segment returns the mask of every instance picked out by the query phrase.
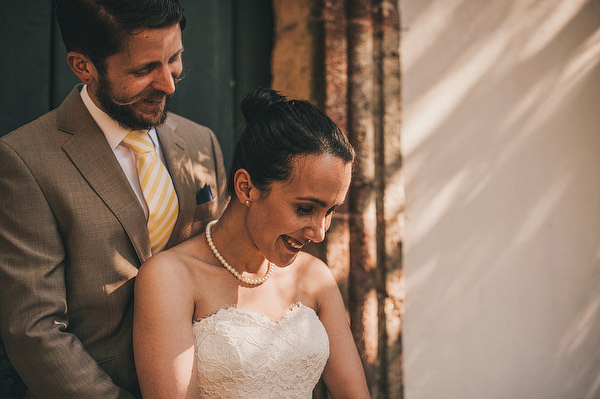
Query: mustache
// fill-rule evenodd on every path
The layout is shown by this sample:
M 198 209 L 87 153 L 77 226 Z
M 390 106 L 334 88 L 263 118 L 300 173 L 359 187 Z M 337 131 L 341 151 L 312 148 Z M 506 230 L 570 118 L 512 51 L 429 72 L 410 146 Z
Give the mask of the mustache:
M 125 101 L 118 99 L 111 100 L 116 104 L 120 106 L 128 106 L 144 101 L 157 101 L 162 100 L 166 98 L 170 98 L 171 96 L 159 90 L 154 89 L 150 87 L 136 95 L 130 99 Z M 172 77 L 175 84 L 177 84 L 186 76 L 174 76 Z
M 113 99 L 112 101 L 116 104 L 120 106 L 128 106 L 144 101 L 155 101 L 162 100 L 168 96 L 163 92 L 152 89 L 153 90 L 148 90 L 144 91 L 127 101 L 122 101 L 119 99 Z

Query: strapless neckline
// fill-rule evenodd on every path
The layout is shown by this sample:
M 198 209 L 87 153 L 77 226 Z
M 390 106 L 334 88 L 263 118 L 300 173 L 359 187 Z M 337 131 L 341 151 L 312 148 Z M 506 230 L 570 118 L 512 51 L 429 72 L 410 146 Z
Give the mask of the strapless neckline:
M 195 339 L 195 351 L 199 398 L 224 399 L 258 398 L 265 399 L 310 399 L 315 385 L 318 381 L 329 356 L 329 340 L 325 329 L 314 309 L 298 302 L 289 306 L 284 312 L 280 320 L 274 320 L 262 313 L 234 306 L 226 306 L 199 320 L 193 322 L 193 331 Z
M 310 307 L 304 304 L 300 301 L 290 304 L 284 311 L 279 320 L 275 320 L 265 314 L 258 311 L 237 307 L 237 305 L 233 304 L 224 305 L 206 316 L 193 321 L 193 325 L 201 323 L 211 318 L 223 316 L 225 313 L 232 312 L 237 312 L 242 313 L 253 319 L 260 320 L 266 323 L 277 325 L 284 323 L 296 312 L 303 311 L 308 311 L 313 313 L 318 317 L 315 311 Z

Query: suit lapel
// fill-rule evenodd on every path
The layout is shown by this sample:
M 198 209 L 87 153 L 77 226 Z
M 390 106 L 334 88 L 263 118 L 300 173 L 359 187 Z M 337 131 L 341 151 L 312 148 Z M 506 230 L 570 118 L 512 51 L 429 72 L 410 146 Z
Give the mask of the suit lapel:
M 58 128 L 73 135 L 71 139 L 64 144 L 63 148 L 82 175 L 120 222 L 132 243 L 141 263 L 151 256 L 150 245 L 144 212 L 137 198 L 110 147 L 104 135 L 87 110 L 80 97 L 78 85 L 69 95 L 57 111 L 57 124 Z
M 193 220 L 196 203 L 195 193 L 196 193 L 192 171 L 192 163 L 190 158 L 186 151 L 185 141 L 176 134 L 176 124 L 171 119 L 167 119 L 164 125 L 158 128 L 157 131 L 163 152 L 177 195 L 179 203 L 179 213 L 177 221 L 167 245 L 168 248 L 186 239 L 189 234 Z

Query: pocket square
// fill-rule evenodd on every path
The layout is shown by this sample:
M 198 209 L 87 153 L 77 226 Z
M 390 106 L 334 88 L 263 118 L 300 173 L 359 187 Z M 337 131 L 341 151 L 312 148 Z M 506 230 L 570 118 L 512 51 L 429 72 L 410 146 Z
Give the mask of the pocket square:
M 203 188 L 199 191 L 196 194 L 196 204 L 199 205 L 213 200 L 214 198 L 211 187 L 209 184 L 205 184 Z

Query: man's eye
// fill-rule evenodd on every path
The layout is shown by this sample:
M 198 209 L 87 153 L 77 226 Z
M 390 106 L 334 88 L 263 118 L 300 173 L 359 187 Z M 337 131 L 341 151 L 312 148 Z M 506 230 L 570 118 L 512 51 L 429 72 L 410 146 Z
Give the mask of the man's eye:
M 308 215 L 312 213 L 312 208 L 310 207 L 298 207 L 297 209 L 297 213 L 301 215 Z
M 333 214 L 336 213 L 336 208 L 335 206 L 331 208 L 327 211 L 327 215 Z
M 143 69 L 145 70 L 136 71 L 132 72 L 133 75 L 137 77 L 139 77 L 147 75 L 149 72 L 149 70 Z
M 147 66 L 140 69 L 130 72 L 135 76 L 143 76 L 147 75 L 153 71 L 154 69 L 155 68 L 151 66 Z

